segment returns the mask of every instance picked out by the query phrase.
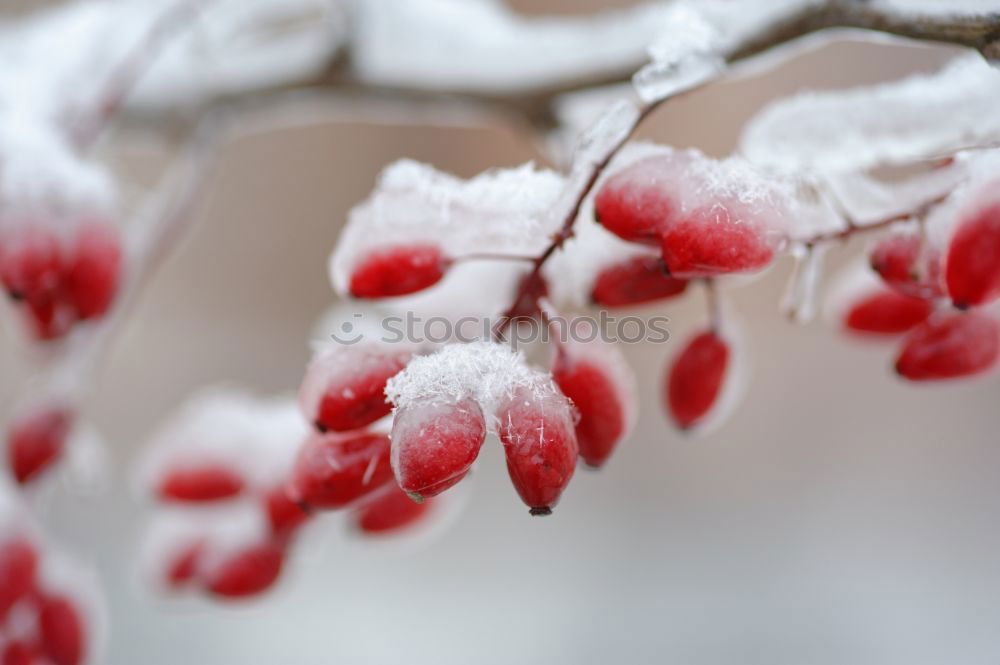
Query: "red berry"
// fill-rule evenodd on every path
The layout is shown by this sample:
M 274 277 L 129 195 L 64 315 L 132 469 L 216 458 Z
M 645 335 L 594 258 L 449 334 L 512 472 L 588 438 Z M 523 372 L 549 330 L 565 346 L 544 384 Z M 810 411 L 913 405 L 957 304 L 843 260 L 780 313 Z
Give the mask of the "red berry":
M 712 331 L 701 333 L 690 340 L 675 359 L 668 374 L 666 397 L 668 410 L 679 428 L 686 429 L 698 424 L 715 404 L 724 382 L 729 361 L 729 349 L 726 343 Z
M 55 665 L 78 665 L 82 662 L 85 650 L 85 633 L 83 621 L 79 610 L 75 604 L 67 598 L 60 596 L 51 596 L 43 599 L 40 604 L 39 618 L 42 650 L 50 661 Z
M 396 486 L 384 495 L 364 505 L 357 510 L 354 518 L 359 529 L 363 532 L 369 534 L 382 534 L 406 528 L 417 522 L 427 514 L 434 502 L 433 498 L 417 503 Z
M 284 559 L 284 549 L 275 544 L 269 543 L 261 545 L 251 546 L 240 550 L 225 559 L 207 579 L 205 588 L 217 595 L 230 598 L 239 598 L 257 594 L 270 587 L 280 575 Z
M 22 598 L 27 595 L 34 589 L 38 560 L 38 554 L 32 545 L 25 540 L 18 538 L 6 542 L 0 545 L 0 622 L 2 622 L 12 607 Z
M 74 308 L 79 319 L 87 319 L 101 316 L 108 310 L 118 289 L 121 260 L 121 247 L 116 227 L 107 223 L 86 223 L 77 232 L 66 275 L 67 300 Z
M 676 214 L 678 207 L 663 190 L 664 183 L 672 178 L 679 155 L 647 157 L 620 171 L 608 179 L 597 193 L 594 204 L 595 217 L 607 230 L 627 241 L 659 246 L 662 229 L 666 222 Z
M 183 465 L 170 470 L 163 478 L 158 489 L 158 494 L 162 500 L 181 502 L 206 502 L 230 498 L 239 494 L 244 488 L 244 480 L 238 472 L 225 465 L 209 462 Z
M 289 489 L 289 498 L 313 508 L 334 509 L 344 507 L 384 487 L 394 479 L 389 461 L 390 451 L 389 437 L 383 434 L 361 433 L 346 437 L 334 435 L 313 435 L 302 447 L 295 464 Z
M 848 330 L 865 333 L 886 334 L 902 333 L 922 323 L 931 313 L 933 309 L 931 303 L 926 300 L 910 297 L 893 290 L 879 290 L 864 297 L 853 304 L 845 316 L 844 324 Z
M 453 403 L 414 403 L 398 409 L 395 414 L 392 429 L 392 464 L 399 487 L 416 500 L 420 500 L 437 495 L 459 482 L 467 473 L 478 456 L 486 434 L 486 424 L 481 408 L 469 398 Z
M 8 429 L 8 458 L 15 478 L 19 484 L 26 484 L 50 466 L 62 452 L 67 435 L 72 427 L 73 412 L 66 407 L 45 407 L 13 422 Z
M 57 297 L 61 287 L 65 269 L 59 239 L 52 231 L 36 226 L 29 226 L 5 235 L 0 243 L 0 279 L 12 299 L 44 303 L 53 302 Z
M 300 392 L 300 402 L 307 416 L 322 433 L 329 430 L 340 432 L 360 429 L 391 413 L 391 404 L 387 402 L 384 392 L 386 381 L 406 367 L 412 353 L 362 348 L 338 347 L 331 352 L 319 354 L 310 364 Z
M 645 303 L 668 298 L 681 294 L 686 290 L 687 282 L 667 275 L 661 258 L 652 256 L 638 256 L 605 268 L 599 273 L 592 288 L 591 297 L 594 303 L 606 307 L 617 307 Z
M 434 285 L 442 278 L 450 263 L 438 247 L 430 245 L 414 245 L 378 249 L 371 252 L 355 265 L 350 280 L 350 294 L 357 298 L 380 298 L 404 295 L 420 291 Z
M 38 654 L 35 648 L 26 642 L 22 641 L 11 641 L 4 647 L 2 655 L 2 665 L 33 665 L 37 662 Z
M 548 515 L 572 477 L 577 460 L 578 446 L 574 431 L 572 407 L 563 395 L 554 390 L 536 394 L 524 389 L 518 389 L 498 410 L 498 435 L 504 446 L 509 475 L 516 490 L 533 515 Z
M 672 276 L 684 278 L 705 277 L 728 273 L 758 271 L 767 266 L 775 256 L 775 239 L 755 225 L 740 218 L 738 213 L 722 205 L 688 211 L 684 216 L 673 221 L 663 230 L 661 249 L 663 261 Z
M 168 567 L 166 576 L 168 585 L 173 588 L 178 588 L 191 581 L 195 578 L 205 547 L 201 540 L 179 551 Z
M 970 218 L 961 222 L 951 240 L 947 255 L 945 278 L 949 294 L 956 307 L 963 308 L 985 304 L 1000 296 L 1000 203 L 980 211 Z
M 916 381 L 957 378 L 983 372 L 995 364 L 1000 353 L 1000 326 L 994 318 L 975 312 L 963 313 L 950 313 L 933 316 L 908 335 L 896 363 L 896 371 L 905 378 Z
M 600 359 L 562 351 L 557 357 L 552 376 L 563 394 L 571 400 L 579 412 L 579 419 L 575 427 L 580 456 L 590 467 L 600 467 L 605 463 L 626 431 L 628 422 L 626 399 L 628 399 Z
M 921 249 L 924 243 L 919 232 L 911 231 L 891 234 L 882 238 L 873 248 L 870 259 L 872 267 L 888 285 L 905 295 L 918 298 L 931 299 L 941 296 L 943 292 L 940 283 L 940 262 L 936 252 L 929 250 L 922 255 Z
M 265 508 L 272 534 L 277 537 L 288 535 L 292 533 L 309 518 L 310 514 L 304 507 L 290 498 L 285 487 L 277 487 L 267 492 L 264 497 Z

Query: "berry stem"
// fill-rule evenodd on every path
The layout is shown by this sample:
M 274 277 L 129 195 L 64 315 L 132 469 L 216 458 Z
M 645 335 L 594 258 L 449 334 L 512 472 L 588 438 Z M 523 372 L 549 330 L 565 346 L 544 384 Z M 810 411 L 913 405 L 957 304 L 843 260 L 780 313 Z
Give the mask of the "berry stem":
M 510 306 L 501 316 L 492 329 L 493 340 L 500 341 L 504 333 L 510 325 L 518 306 L 537 284 L 541 276 L 541 270 L 546 261 L 574 235 L 573 228 L 586 198 L 594 188 L 597 182 L 612 160 L 632 137 L 644 121 L 665 102 L 697 89 L 712 80 L 708 79 L 695 86 L 647 103 L 639 112 L 629 129 L 608 151 L 602 159 L 595 164 L 589 176 L 575 198 L 573 206 L 567 215 L 559 231 L 554 234 L 550 243 L 543 252 L 532 260 L 532 270 L 522 282 Z

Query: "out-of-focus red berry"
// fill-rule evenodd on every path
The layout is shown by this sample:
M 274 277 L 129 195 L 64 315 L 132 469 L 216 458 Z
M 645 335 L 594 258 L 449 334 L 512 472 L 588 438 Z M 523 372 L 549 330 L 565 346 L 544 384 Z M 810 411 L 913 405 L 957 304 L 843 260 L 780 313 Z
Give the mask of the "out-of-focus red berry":
M 844 319 L 844 324 L 848 331 L 877 334 L 897 334 L 907 331 L 923 322 L 933 311 L 932 305 L 929 301 L 904 295 L 894 290 L 885 289 L 868 294 L 854 303 L 847 312 Z
M 281 573 L 285 553 L 283 548 L 275 544 L 267 543 L 241 549 L 219 564 L 206 581 L 206 588 L 215 595 L 230 598 L 241 598 L 257 594 L 271 587 Z
M 947 254 L 945 278 L 949 295 L 957 308 L 982 305 L 1000 297 L 1000 203 L 984 209 L 960 223 L 951 240 Z
M 430 245 L 410 245 L 373 250 L 356 264 L 351 275 L 349 288 L 351 295 L 357 298 L 380 298 L 405 295 L 423 290 L 437 283 L 444 275 L 450 263 L 438 247 Z
M 311 508 L 326 509 L 342 508 L 381 489 L 392 482 L 393 476 L 389 460 L 390 452 L 389 436 L 369 432 L 346 436 L 326 435 L 315 435 L 309 438 L 300 451 L 294 467 L 288 493 L 290 498 Z
M 1 660 L 3 665 L 33 665 L 36 663 L 39 655 L 37 649 L 26 641 L 15 640 L 7 643 L 3 650 Z
M 572 356 L 560 352 L 553 369 L 553 377 L 563 394 L 571 400 L 578 410 L 579 418 L 575 428 L 580 455 L 589 466 L 600 467 L 605 463 L 624 434 L 627 426 L 625 398 L 606 368 L 594 359 Z
M 11 423 L 7 430 L 8 459 L 16 481 L 20 484 L 28 483 L 49 467 L 61 453 L 72 424 L 73 414 L 69 408 L 58 406 L 51 406 L 33 411 Z
M 25 226 L 11 231 L 0 238 L 0 280 L 12 299 L 43 303 L 51 302 L 58 297 L 64 275 L 65 268 L 59 239 L 55 233 L 38 225 Z
M 33 591 L 35 587 L 35 580 L 38 562 L 38 555 L 35 549 L 27 540 L 20 538 L 15 538 L 0 544 L 0 624 L 4 620 L 12 607 L 21 599 Z
M 200 560 L 204 552 L 205 548 L 203 541 L 198 541 L 180 550 L 171 561 L 167 569 L 166 576 L 168 585 L 173 588 L 177 588 L 183 586 L 194 579 L 197 572 Z
M 392 463 L 398 485 L 415 500 L 434 496 L 453 486 L 465 476 L 478 456 L 486 434 L 486 424 L 481 408 L 470 398 L 453 403 L 419 402 L 403 406 L 395 413 L 392 430 Z
M 290 498 L 285 487 L 276 487 L 267 492 L 264 497 L 264 504 L 272 534 L 277 537 L 288 535 L 292 533 L 310 517 L 310 513 L 301 505 Z
M 161 480 L 158 490 L 159 497 L 165 501 L 186 502 L 207 502 L 230 498 L 240 494 L 244 488 L 244 479 L 238 471 L 220 463 L 204 462 L 184 465 L 169 470 Z
M 943 293 L 940 271 L 940 260 L 937 252 L 930 249 L 922 255 L 923 239 L 918 231 L 892 233 L 879 240 L 872 250 L 870 257 L 871 266 L 888 285 L 905 295 L 918 298 L 929 299 L 940 297 Z
M 55 665 L 78 665 L 83 661 L 86 645 L 86 636 L 83 618 L 78 607 L 68 598 L 56 595 L 43 598 L 39 605 L 39 621 L 42 650 L 48 659 Z
M 598 275 L 591 290 L 591 297 L 594 303 L 606 307 L 615 307 L 639 304 L 665 299 L 679 295 L 685 291 L 688 282 L 667 275 L 661 258 L 652 256 L 637 256 L 625 261 L 606 267 Z
M 382 534 L 394 532 L 412 526 L 428 514 L 436 500 L 428 499 L 418 503 L 414 501 L 402 490 L 396 487 L 382 496 L 360 507 L 356 512 L 354 518 L 358 528 L 365 534 Z
M 83 320 L 102 316 L 109 308 L 118 289 L 121 266 L 121 245 L 117 230 L 111 223 L 84 223 L 76 233 L 66 273 L 66 290 L 67 300 L 75 310 L 78 317 Z
M 983 372 L 995 365 L 1000 354 L 1000 326 L 992 317 L 976 312 L 962 313 L 944 313 L 932 316 L 908 335 L 896 363 L 896 371 L 905 378 L 916 381 L 937 380 L 963 377 Z
M 668 411 L 679 428 L 688 429 L 700 423 L 716 402 L 723 386 L 729 361 L 729 346 L 717 335 L 709 330 L 699 334 L 689 341 L 674 360 L 669 372 L 666 387 L 666 399 Z

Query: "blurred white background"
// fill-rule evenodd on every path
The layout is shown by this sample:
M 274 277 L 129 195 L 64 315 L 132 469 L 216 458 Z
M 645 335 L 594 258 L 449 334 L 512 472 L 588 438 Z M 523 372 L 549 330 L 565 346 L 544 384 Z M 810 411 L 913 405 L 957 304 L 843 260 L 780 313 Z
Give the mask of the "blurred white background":
M 99 568 L 108 595 L 112 628 L 108 665 L 401 664 L 660 662 L 690 665 L 922 665 L 995 663 L 1000 649 L 1000 530 L 995 529 L 1000 498 L 1000 383 L 995 376 L 953 385 L 905 386 L 890 373 L 892 347 L 851 342 L 820 321 L 798 328 L 777 312 L 788 262 L 729 295 L 753 349 L 751 389 L 725 426 L 705 438 L 687 438 L 670 430 L 659 406 L 661 373 L 672 346 L 630 346 L 625 351 L 639 375 L 642 397 L 640 426 L 601 473 L 579 472 L 552 518 L 530 518 L 509 484 L 498 445 L 485 448 L 463 511 L 448 531 L 422 547 L 377 547 L 352 539 L 312 534 L 273 595 L 236 607 L 156 602 L 138 587 L 133 571 L 142 523 L 148 510 L 129 493 L 127 471 L 152 427 L 196 387 L 221 381 L 237 382 L 265 394 L 295 390 L 308 357 L 307 339 L 315 319 L 333 301 L 325 260 L 349 209 L 367 195 L 381 166 L 405 155 L 466 177 L 489 167 L 544 160 L 530 139 L 507 127 L 457 128 L 333 122 L 244 138 L 226 147 L 196 226 L 145 293 L 89 400 L 89 417 L 107 440 L 115 465 L 107 489 L 82 496 L 58 487 L 45 498 L 44 521 L 66 546 Z M 846 87 L 936 69 L 954 50 L 847 42 L 810 53 L 765 75 L 728 80 L 667 105 L 642 133 L 649 139 L 723 155 L 732 149 L 746 118 L 769 99 L 798 89 Z M 641 311 L 671 316 L 675 340 L 703 321 L 703 301 L 695 289 L 683 301 Z M 2 343 L 0 394 L 6 402 L 17 394 L 21 365 L 8 333 Z M 521 11 L 586 12 L 610 4 L 595 0 L 517 1 Z M 120 160 L 136 173 L 154 169 L 142 145 L 120 145 Z M 858 253 L 864 240 L 830 253 L 831 269 Z

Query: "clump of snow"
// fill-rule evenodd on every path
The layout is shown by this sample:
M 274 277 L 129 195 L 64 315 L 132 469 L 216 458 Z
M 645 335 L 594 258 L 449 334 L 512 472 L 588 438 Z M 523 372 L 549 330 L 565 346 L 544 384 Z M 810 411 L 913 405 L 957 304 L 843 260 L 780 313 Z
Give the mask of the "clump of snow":
M 414 359 L 403 372 L 390 379 L 386 387 L 386 395 L 397 409 L 404 409 L 414 404 L 450 404 L 471 398 L 480 406 L 489 424 L 502 401 L 525 391 L 540 398 L 558 391 L 548 373 L 529 367 L 521 354 L 502 344 L 486 342 L 474 342 L 467 344 L 453 344 L 444 347 L 436 353 Z
M 582 17 L 534 18 L 520 17 L 498 0 L 424 0 L 419 2 L 395 0 L 367 0 L 356 4 L 356 31 L 351 61 L 361 79 L 374 84 L 444 90 L 462 90 L 497 93 L 542 89 L 558 83 L 631 70 L 641 62 L 645 45 L 654 37 L 666 11 L 663 3 L 644 3 L 632 8 Z
M 723 44 L 721 32 L 690 2 L 682 0 L 672 4 L 660 32 L 649 46 L 648 50 L 652 61 L 633 76 L 633 85 L 642 99 L 647 102 L 653 102 L 691 88 L 711 78 L 724 68 L 725 61 L 719 50 Z
M 290 470 L 301 442 L 308 431 L 308 426 L 299 411 L 296 401 L 290 397 L 262 399 L 229 388 L 212 388 L 196 394 L 171 417 L 151 439 L 146 455 L 140 463 L 137 476 L 141 492 L 149 492 L 159 486 L 158 479 L 174 466 L 206 461 L 223 464 L 240 472 L 251 486 L 269 488 L 283 481 Z
M 739 0 L 676 0 L 667 5 L 667 11 L 656 36 L 650 43 L 648 50 L 651 62 L 634 75 L 633 84 L 641 98 L 647 102 L 653 102 L 693 88 L 717 76 L 725 67 L 728 55 L 761 31 L 812 5 L 819 4 L 819 0 L 772 0 L 762 3 L 750 3 Z
M 939 72 L 929 75 L 915 75 L 895 82 L 843 91 L 807 92 L 774 102 L 763 109 L 746 127 L 741 142 L 741 152 L 754 163 L 768 166 L 828 172 L 851 172 L 887 164 L 898 164 L 955 151 L 964 147 L 1000 141 L 1000 117 L 994 111 L 1000 103 L 1000 73 L 976 54 L 958 58 Z
M 438 245 L 450 259 L 477 252 L 523 254 L 541 251 L 556 228 L 545 214 L 562 191 L 563 178 L 554 172 L 536 169 L 531 163 L 514 168 L 488 171 L 466 181 L 417 162 L 405 159 L 395 162 L 383 171 L 371 196 L 353 209 L 330 260 L 330 274 L 335 289 L 342 294 L 347 294 L 352 266 L 374 248 L 416 243 Z

